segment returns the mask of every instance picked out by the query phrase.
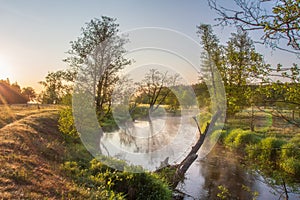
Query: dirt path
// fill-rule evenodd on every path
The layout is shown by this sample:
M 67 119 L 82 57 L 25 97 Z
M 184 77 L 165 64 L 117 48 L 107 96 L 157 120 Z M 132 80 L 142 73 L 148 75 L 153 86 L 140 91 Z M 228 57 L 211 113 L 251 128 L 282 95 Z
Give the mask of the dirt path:
M 15 105 L 9 106 L 1 105 L 0 108 L 0 128 L 2 128 L 5 126 L 14 122 L 22 119 L 28 116 L 36 114 L 49 112 L 54 111 L 58 111 L 59 108 L 57 107 L 49 106 L 47 107 L 45 106 L 38 109 L 38 107 L 34 105 L 35 106 L 19 105 Z

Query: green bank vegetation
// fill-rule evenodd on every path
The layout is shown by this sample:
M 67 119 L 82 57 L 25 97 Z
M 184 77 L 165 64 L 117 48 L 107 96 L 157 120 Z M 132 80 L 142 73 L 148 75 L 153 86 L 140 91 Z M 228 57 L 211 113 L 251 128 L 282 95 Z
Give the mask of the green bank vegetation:
M 213 32 L 212 25 L 202 24 L 196 28 L 203 51 L 200 56 L 202 72 L 199 76 L 199 82 L 191 86 L 180 84 L 179 75 L 152 69 L 147 72 L 141 82 L 135 83 L 129 78 L 121 79 L 118 73 L 133 62 L 125 58 L 126 50 L 124 46 L 130 41 L 120 35 L 119 25 L 114 18 L 103 16 L 99 19 L 94 19 L 87 23 L 80 36 L 72 42 L 65 61 L 70 66 L 66 71 L 49 72 L 44 81 L 39 82 L 45 88 L 37 97 L 30 88 L 24 89 L 23 94 L 27 96 L 27 100 L 35 100 L 43 104 L 57 104 L 66 105 L 60 110 L 58 124 L 60 137 L 58 146 L 64 148 L 63 155 L 55 162 L 60 166 L 54 171 L 63 174 L 69 182 L 67 193 L 57 192 L 58 197 L 69 199 L 80 197 L 86 199 L 171 199 L 174 175 L 177 173 L 176 166 L 167 167 L 155 173 L 145 172 L 138 166 L 128 166 L 125 162 L 103 157 L 112 166 L 118 166 L 119 171 L 109 167 L 93 158 L 80 141 L 79 134 L 75 128 L 71 104 L 73 95 L 92 97 L 99 123 L 105 131 L 112 131 L 117 129 L 117 122 L 128 121 L 128 111 L 132 120 L 139 119 L 151 121 L 150 114 L 161 115 L 166 113 L 180 116 L 180 110 L 192 108 L 196 105 L 207 113 L 200 113 L 200 128 L 203 132 L 207 122 L 211 122 L 215 115 L 212 111 L 214 106 L 218 108 L 227 106 L 225 127 L 220 136 L 219 141 L 226 146 L 234 150 L 246 160 L 252 167 L 271 179 L 277 184 L 282 184 L 286 190 L 286 184 L 294 185 L 300 182 L 300 130 L 300 86 L 300 70 L 297 64 L 286 66 L 279 65 L 273 66 L 265 62 L 263 56 L 256 51 L 254 43 L 244 28 L 238 27 L 225 44 L 221 44 L 218 38 Z M 275 29 L 270 25 L 277 25 L 280 20 L 276 18 L 273 24 L 269 22 L 260 25 L 269 37 L 269 30 L 290 34 L 299 31 L 299 26 L 293 27 L 293 31 L 281 28 Z M 299 10 L 299 5 L 287 0 L 287 4 L 274 5 L 273 13 L 278 16 L 289 11 L 283 8 L 292 8 L 291 13 Z M 25 169 L 21 168 L 15 172 L 5 174 L 18 183 L 28 183 L 28 175 Z M 1 116 L 1 127 L 23 116 L 9 116 L 12 112 Z M 47 148 L 42 148 L 43 156 L 49 159 L 56 159 Z M 294 39 L 289 43 L 297 52 L 299 48 L 296 37 L 288 37 Z M 221 192 L 219 198 L 226 198 L 228 192 L 225 187 L 220 187 Z M 113 107 L 113 102 L 115 98 L 126 106 Z M 214 1 L 210 1 L 212 7 L 222 15 L 222 10 L 218 10 Z M 132 173 L 128 171 L 133 168 L 142 173 Z M 113 96 L 113 92 L 117 87 L 119 96 Z M 225 94 L 217 93 L 224 86 Z M 217 138 L 221 131 L 212 134 Z M 294 16 L 287 15 L 284 19 L 291 17 L 295 21 Z M 113 112 L 118 113 L 118 117 L 114 118 Z M 75 80 L 80 83 L 74 88 Z M 219 105 L 212 105 L 213 99 Z M 226 18 L 223 14 L 224 20 L 232 20 Z M 243 5 L 243 1 L 236 1 Z M 33 115 L 35 111 L 27 113 Z M 248 9 L 247 4 L 243 9 Z

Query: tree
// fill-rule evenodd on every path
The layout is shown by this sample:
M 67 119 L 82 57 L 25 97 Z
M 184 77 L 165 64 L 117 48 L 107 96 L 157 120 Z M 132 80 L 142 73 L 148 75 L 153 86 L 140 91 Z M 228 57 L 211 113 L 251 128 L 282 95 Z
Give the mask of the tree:
M 225 8 L 225 7 L 218 5 L 216 0 L 208 0 L 210 7 L 217 12 L 220 17 L 217 19 L 221 25 L 235 25 L 242 28 L 245 31 L 253 31 L 262 30 L 263 32 L 261 39 L 263 44 L 267 44 L 274 48 L 276 48 L 294 53 L 299 56 L 300 52 L 300 46 L 299 42 L 300 36 L 300 25 L 299 27 L 300 19 L 300 5 L 299 0 L 280 0 L 276 1 L 272 0 L 258 0 L 260 1 L 252 0 L 234 0 L 236 9 Z M 285 42 L 287 46 L 292 48 L 292 50 L 278 45 L 281 40 Z M 267 11 L 266 7 L 272 5 L 272 11 Z
M 41 94 L 41 101 L 42 103 L 51 104 L 57 104 L 61 103 L 64 96 L 68 95 L 72 91 L 72 87 L 71 83 L 73 82 L 75 75 L 75 73 L 70 71 L 66 71 L 58 70 L 60 71 L 53 72 L 49 72 L 45 78 L 45 81 L 41 81 L 39 82 L 44 88 L 44 89 Z
M 201 25 L 197 27 L 198 29 L 197 33 L 201 39 L 201 44 L 204 50 L 201 55 L 202 63 L 202 67 L 201 71 L 202 73 L 201 79 L 204 80 L 207 86 L 210 93 L 211 102 L 217 102 L 217 107 L 226 103 L 222 102 L 224 95 L 219 88 L 223 85 L 222 78 L 223 77 L 226 84 L 226 74 L 227 70 L 225 65 L 224 67 L 224 48 L 219 43 L 217 36 L 213 34 L 213 31 L 210 25 L 205 24 L 201 24 Z
M 111 97 L 115 83 L 119 80 L 118 73 L 124 66 L 130 64 L 130 61 L 124 58 L 123 56 L 126 51 L 123 47 L 127 40 L 118 35 L 119 31 L 118 26 L 115 19 L 104 16 L 99 19 L 94 19 L 87 23 L 85 28 L 82 28 L 82 35 L 75 41 L 71 42 L 71 50 L 68 52 L 69 56 L 65 61 L 69 63 L 71 67 L 77 74 L 77 82 L 81 84 L 82 89 L 87 90 L 95 97 L 96 108 L 100 118 L 101 118 L 110 113 L 112 100 Z
M 216 104 L 221 105 L 226 102 L 220 102 L 222 95 L 219 88 L 224 84 L 227 101 L 227 115 L 231 116 L 240 111 L 244 108 L 251 105 L 250 101 L 251 95 L 251 91 L 250 89 L 246 95 L 245 92 L 248 88 L 249 84 L 255 84 L 261 81 L 262 77 L 266 75 L 266 70 L 262 55 L 256 52 L 252 41 L 246 32 L 241 29 L 237 29 L 237 33 L 233 33 L 226 46 L 221 46 L 217 37 L 213 33 L 211 26 L 203 24 L 198 27 L 198 33 L 201 38 L 201 43 L 204 50 L 201 56 L 202 60 L 202 69 L 205 82 L 209 83 L 208 88 L 211 96 L 219 103 Z M 221 72 L 218 75 L 217 71 Z
M 32 101 L 36 98 L 36 94 L 34 89 L 31 87 L 26 87 L 22 89 L 22 95 L 25 96 L 28 101 Z
M 170 87 L 175 86 L 179 80 L 179 74 L 169 75 L 167 71 L 163 73 L 156 69 L 150 69 L 150 71 L 146 74 L 144 78 L 141 82 L 137 83 L 138 87 L 139 87 L 138 92 L 139 95 L 144 97 L 144 101 L 149 105 L 149 121 L 150 119 L 150 114 L 152 113 L 159 108 L 159 107 L 166 99 L 171 92 Z
M 256 91 L 261 97 L 258 105 L 257 105 L 260 110 L 264 111 L 263 106 L 269 106 L 269 112 L 272 116 L 281 118 L 290 124 L 300 127 L 300 121 L 295 116 L 295 111 L 299 110 L 298 111 L 300 117 L 300 110 L 299 112 L 300 104 L 300 70 L 299 65 L 295 64 L 291 67 L 284 67 L 279 64 L 276 69 L 272 68 L 268 68 L 268 77 L 265 78 L 263 83 L 259 85 Z M 291 113 L 286 113 L 287 110 L 291 111 Z
M 261 55 L 255 51 L 252 40 L 251 40 L 246 32 L 239 29 L 237 33 L 233 33 L 231 38 L 227 43 L 225 50 L 225 59 L 224 66 L 226 69 L 226 78 L 223 78 L 226 89 L 227 97 L 227 106 L 228 114 L 230 115 L 234 114 L 244 108 L 251 105 L 250 101 L 251 93 L 251 89 L 246 95 L 245 92 L 250 84 L 256 84 L 260 82 L 262 78 L 266 75 L 266 66 Z
M 20 86 L 16 83 L 10 85 L 10 83 L 8 79 L 6 80 L 0 80 L 0 104 L 23 104 L 27 102 L 27 100 L 20 92 Z
M 19 93 L 21 93 L 21 89 L 20 85 L 16 82 L 12 84 L 11 83 L 11 88 L 15 91 Z

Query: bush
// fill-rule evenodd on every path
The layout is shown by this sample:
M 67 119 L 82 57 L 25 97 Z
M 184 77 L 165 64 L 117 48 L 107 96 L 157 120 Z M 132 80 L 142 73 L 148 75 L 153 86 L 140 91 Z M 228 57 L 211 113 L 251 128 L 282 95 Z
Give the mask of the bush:
M 224 144 L 227 146 L 233 147 L 234 146 L 233 144 L 235 140 L 238 135 L 239 134 L 243 132 L 243 130 L 241 129 L 233 129 L 233 131 L 232 129 L 226 137 L 224 141 Z
M 256 144 L 260 142 L 260 137 L 259 137 L 254 133 L 250 131 L 241 131 L 236 137 L 233 143 L 233 145 L 235 148 L 244 149 L 247 145 Z
M 80 185 L 84 187 L 90 188 L 92 190 L 98 190 L 99 187 L 104 191 L 112 191 L 106 195 L 111 199 L 116 199 L 112 197 L 114 196 L 120 199 L 125 195 L 127 199 L 171 199 L 171 192 L 166 182 L 156 174 L 145 172 L 139 173 L 135 173 L 118 171 L 107 166 L 100 162 L 95 159 L 93 159 L 88 167 L 89 168 L 79 167 L 78 163 L 74 162 L 65 162 L 62 169 Z M 110 162 L 115 163 L 115 161 L 113 160 Z M 124 165 L 120 160 L 120 164 Z
M 300 144 L 300 136 L 299 134 L 295 136 L 288 142 L 290 143 L 285 144 L 282 146 L 281 155 L 281 160 L 280 167 L 286 172 L 290 174 L 292 174 L 299 177 L 300 175 L 300 150 L 299 152 Z
M 78 137 L 78 134 L 76 129 L 74 125 L 74 120 L 72 112 L 72 109 L 69 107 L 62 109 L 60 112 L 58 123 L 60 125 L 58 125 L 60 132 L 61 132 L 66 135 L 69 135 L 74 137 Z
M 300 159 L 300 153 L 299 148 L 300 148 L 297 144 L 290 142 L 288 143 L 283 145 L 282 148 L 281 152 L 281 156 L 283 160 L 288 158 L 293 157 L 297 159 Z
M 282 145 L 284 145 L 286 142 L 284 140 L 278 139 L 274 137 L 270 137 L 263 139 L 260 144 L 261 152 L 261 153 L 259 157 L 261 161 L 268 163 L 275 163 L 280 157 L 280 152 Z
M 300 159 L 297 159 L 293 157 L 291 157 L 281 161 L 280 166 L 284 171 L 290 174 L 292 174 L 296 177 L 300 177 Z
M 167 200 L 171 199 L 172 194 L 168 187 L 168 185 L 161 180 L 157 175 L 150 173 L 136 173 L 131 176 L 125 175 L 129 173 L 125 172 L 121 174 L 124 175 L 129 178 L 127 184 L 127 186 L 122 183 L 123 182 L 119 182 L 120 186 L 124 188 L 124 186 L 127 187 L 128 189 L 128 199 L 133 199 L 142 200 L 146 199 L 151 200 L 156 200 L 158 199 L 163 200 Z
M 101 127 L 103 131 L 108 132 L 112 132 L 118 130 L 118 126 L 112 114 L 113 113 L 109 113 L 106 115 L 101 119 L 99 119 L 99 122 Z
M 258 160 L 259 157 L 261 152 L 261 147 L 260 143 L 256 144 L 251 144 L 246 146 L 245 151 L 247 155 L 247 156 L 249 159 Z

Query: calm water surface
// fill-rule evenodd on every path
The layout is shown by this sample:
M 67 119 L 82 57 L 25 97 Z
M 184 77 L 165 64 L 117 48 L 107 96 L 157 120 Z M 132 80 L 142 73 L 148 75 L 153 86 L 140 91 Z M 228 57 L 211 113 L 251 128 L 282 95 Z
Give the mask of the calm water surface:
M 131 122 L 127 125 L 124 125 L 123 129 L 116 132 L 105 134 L 102 140 L 106 150 L 109 154 L 120 158 L 127 161 L 132 164 L 139 164 L 150 170 L 154 170 L 158 168 L 161 162 L 168 156 L 170 164 L 178 163 L 189 151 L 191 146 L 197 139 L 197 128 L 190 116 L 183 117 L 175 117 L 169 116 L 167 117 L 154 119 L 150 128 L 148 121 L 141 121 Z M 252 199 L 254 191 L 259 193 L 258 200 L 275 200 L 279 199 L 280 194 L 266 183 L 262 177 L 255 173 L 248 170 L 240 164 L 240 160 L 237 154 L 226 149 L 219 145 L 215 145 L 211 152 L 206 156 L 207 152 L 199 151 L 205 154 L 201 159 L 196 160 L 187 172 L 185 181 L 178 186 L 178 189 L 186 194 L 185 199 L 217 199 L 217 195 L 220 191 L 217 186 L 224 185 L 230 192 L 235 199 Z M 300 199 L 300 195 L 290 194 L 290 200 Z M 249 191 L 244 190 L 246 185 Z M 149 135 L 152 138 L 149 140 Z

